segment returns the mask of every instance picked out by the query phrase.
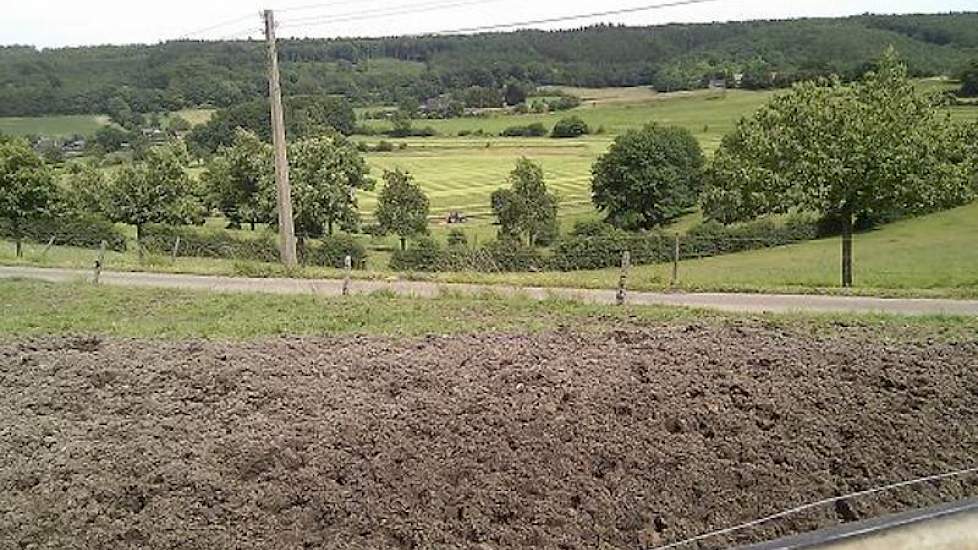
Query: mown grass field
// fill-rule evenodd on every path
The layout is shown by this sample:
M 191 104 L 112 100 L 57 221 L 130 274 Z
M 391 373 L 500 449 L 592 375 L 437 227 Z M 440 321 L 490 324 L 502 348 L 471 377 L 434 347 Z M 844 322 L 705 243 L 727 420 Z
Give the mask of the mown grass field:
M 22 136 L 35 135 L 51 137 L 63 137 L 75 135 L 89 136 L 93 134 L 101 127 L 109 123 L 108 117 L 89 115 L 55 115 L 51 116 L 22 118 L 18 117 L 8 117 L 0 118 L 0 133 L 16 136 Z
M 560 119 L 570 115 L 580 116 L 594 131 L 603 128 L 606 134 L 615 135 L 651 122 L 685 127 L 697 136 L 707 151 L 715 149 L 723 135 L 732 129 L 740 117 L 750 113 L 766 101 L 773 92 L 755 92 L 738 90 L 720 91 L 708 90 L 662 94 L 643 92 L 630 92 L 626 89 L 613 89 L 600 99 L 584 102 L 581 106 L 570 111 L 542 114 L 515 115 L 497 111 L 482 117 L 472 117 L 444 120 L 415 120 L 415 127 L 431 126 L 443 137 L 457 136 L 460 131 L 482 131 L 487 134 L 497 135 L 507 127 L 541 123 L 550 128 Z M 380 130 L 390 128 L 387 121 L 374 120 L 367 123 Z M 627 97 L 618 101 L 607 99 L 623 95 Z M 583 90 L 582 95 L 587 98 L 588 90 Z
M 731 131 L 741 117 L 750 115 L 776 92 L 756 92 L 739 90 L 682 92 L 659 95 L 645 88 L 584 89 L 565 88 L 569 92 L 585 99 L 582 106 L 568 112 L 539 115 L 517 115 L 496 113 L 483 118 L 464 118 L 448 120 L 416 120 L 415 127 L 432 126 L 441 135 L 437 137 L 388 140 L 397 145 L 404 143 L 408 148 L 388 153 L 371 153 L 366 156 L 378 180 L 385 169 L 401 168 L 410 171 L 429 195 L 433 214 L 440 217 L 454 209 L 468 214 L 488 212 L 490 193 L 506 184 L 506 178 L 519 157 L 525 156 L 543 165 L 547 183 L 561 198 L 561 217 L 595 214 L 590 204 L 590 170 L 594 161 L 607 150 L 615 135 L 651 122 L 686 127 L 697 137 L 707 156 L 711 156 L 725 134 Z M 501 138 L 497 134 L 507 127 L 540 122 L 551 128 L 562 116 L 579 115 L 594 129 L 603 127 L 606 133 L 578 139 L 528 138 Z M 953 120 L 978 120 L 978 106 L 956 106 L 949 109 Z M 376 204 L 376 193 L 362 193 L 361 199 L 362 212 L 370 219 Z M 951 86 L 947 81 L 926 80 L 920 86 L 934 90 L 944 90 Z M 459 131 L 480 130 L 492 135 L 456 137 Z M 367 121 L 376 128 L 387 128 L 386 121 Z M 375 145 L 382 138 L 372 137 L 364 140 Z

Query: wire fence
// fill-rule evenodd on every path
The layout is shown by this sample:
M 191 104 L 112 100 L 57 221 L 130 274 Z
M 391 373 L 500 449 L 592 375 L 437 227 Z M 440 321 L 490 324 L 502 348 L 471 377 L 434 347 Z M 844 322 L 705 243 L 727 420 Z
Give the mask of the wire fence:
M 455 234 L 442 232 L 438 238 L 409 238 L 407 250 L 401 250 L 396 236 L 345 235 L 302 239 L 301 257 L 305 266 L 344 269 L 346 255 L 351 257 L 352 268 L 390 277 L 423 278 L 445 274 L 456 279 L 484 280 L 482 275 L 491 276 L 491 280 L 519 286 L 556 286 L 618 289 L 622 271 L 626 271 L 629 289 L 674 289 L 828 288 L 841 286 L 841 239 L 779 229 L 759 237 L 718 234 L 615 233 L 610 235 L 566 235 L 528 247 L 526 238 L 501 239 L 487 226 L 489 235 L 467 229 Z M 891 289 L 951 289 L 965 293 L 978 293 L 978 254 L 922 239 L 882 239 L 868 233 L 855 235 L 853 261 L 856 287 Z M 130 238 L 127 251 L 110 245 L 106 267 L 154 269 L 157 265 L 190 262 L 200 259 L 234 262 L 228 270 L 248 275 L 281 274 L 277 235 L 263 227 L 256 231 L 158 227 L 144 230 L 140 252 Z M 25 259 L 64 266 L 66 259 L 91 258 L 99 246 L 93 242 L 81 245 L 59 233 L 48 238 L 38 233 L 22 246 Z M 0 258 L 16 256 L 13 242 L 0 249 Z

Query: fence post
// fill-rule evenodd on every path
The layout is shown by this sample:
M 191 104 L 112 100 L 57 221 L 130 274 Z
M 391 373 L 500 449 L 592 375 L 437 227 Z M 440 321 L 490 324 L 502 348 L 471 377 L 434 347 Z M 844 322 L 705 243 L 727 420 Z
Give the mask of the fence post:
M 630 252 L 626 250 L 622 252 L 620 277 L 616 297 L 616 302 L 619 306 L 624 305 L 626 297 L 627 276 L 630 265 Z
M 344 269 L 345 271 L 342 289 L 342 296 L 349 296 L 350 292 L 351 281 L 352 263 L 352 258 L 350 255 L 346 255 L 344 261 Z
M 680 235 L 676 233 L 674 243 L 672 277 L 670 286 L 674 287 L 678 285 L 679 279 L 678 280 L 679 271 L 680 249 Z
M 45 257 L 55 242 L 56 238 L 55 236 L 52 236 L 42 251 L 41 256 Z
M 179 250 L 181 242 L 181 237 L 178 235 L 175 240 L 175 242 L 174 246 L 172 250 L 172 260 L 175 261 L 178 255 Z
M 101 271 L 102 271 L 107 244 L 103 239 L 100 243 L 98 253 L 94 265 L 93 284 L 98 286 L 100 279 Z

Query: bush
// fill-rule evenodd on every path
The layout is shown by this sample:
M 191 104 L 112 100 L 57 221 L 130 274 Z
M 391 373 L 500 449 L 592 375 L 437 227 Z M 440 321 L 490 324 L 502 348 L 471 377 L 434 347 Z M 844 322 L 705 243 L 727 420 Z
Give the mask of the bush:
M 768 218 L 747 223 L 726 226 L 714 221 L 707 221 L 692 227 L 681 240 L 681 258 L 703 257 L 785 245 L 796 242 L 814 239 L 819 236 L 819 222 L 813 217 L 801 215 L 789 216 L 782 224 L 777 224 Z
M 547 107 L 552 111 L 563 111 L 572 109 L 580 106 L 581 102 L 580 98 L 573 96 L 562 96 L 555 100 L 547 102 Z
M 56 245 L 69 246 L 84 248 L 97 248 L 103 240 L 107 242 L 107 249 L 121 252 L 126 250 L 126 236 L 111 222 L 99 216 L 91 215 L 74 215 L 70 216 L 31 220 L 20 224 L 20 231 L 26 241 L 46 244 L 54 236 Z M 6 220 L 0 220 L 0 237 L 13 240 L 15 236 L 10 222 Z
M 447 236 L 447 242 L 449 247 L 464 247 L 468 245 L 468 240 L 466 235 L 463 230 L 455 228 L 455 229 L 450 230 Z
M 306 246 L 302 256 L 303 263 L 309 265 L 341 268 L 345 267 L 345 257 L 350 256 L 354 269 L 364 269 L 367 255 L 365 247 L 354 237 L 350 235 L 325 236 L 317 241 L 310 241 Z
M 554 248 L 551 266 L 554 270 L 566 271 L 614 267 L 620 265 L 623 251 L 628 250 L 633 264 L 657 263 L 670 260 L 673 254 L 674 238 L 660 233 L 631 233 L 602 222 L 578 223 L 570 235 L 559 240 Z
M 507 128 L 500 133 L 501 136 L 506 137 L 544 137 L 548 134 L 546 127 L 541 123 L 535 123 L 525 126 L 512 126 Z
M 381 140 L 374 148 L 374 152 L 390 152 L 394 151 L 394 146 L 392 143 L 385 140 Z
M 406 250 L 396 250 L 392 256 L 389 266 L 396 271 L 438 271 L 442 261 L 442 250 L 439 244 L 433 239 L 429 237 L 423 237 L 412 242 Z
M 591 133 L 588 125 L 579 117 L 574 116 L 562 119 L 556 123 L 551 133 L 551 137 L 558 138 L 573 138 Z
M 240 236 L 225 230 L 193 227 L 183 227 L 154 224 L 144 226 L 141 244 L 149 253 L 171 254 L 178 236 L 181 244 L 178 249 L 178 256 L 253 260 L 265 262 L 276 262 L 280 257 L 276 239 L 268 233 L 257 236 Z

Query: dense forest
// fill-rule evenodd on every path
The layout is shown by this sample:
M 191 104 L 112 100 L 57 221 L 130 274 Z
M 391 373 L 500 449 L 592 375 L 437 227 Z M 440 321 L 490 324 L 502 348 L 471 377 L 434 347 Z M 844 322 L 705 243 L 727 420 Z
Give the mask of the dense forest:
M 289 95 L 343 94 L 356 104 L 414 101 L 476 87 L 500 89 L 508 83 L 595 86 L 650 85 L 662 90 L 697 88 L 714 78 L 735 78 L 748 89 L 781 86 L 803 78 L 834 73 L 848 78 L 859 74 L 888 44 L 896 47 L 914 75 L 960 74 L 978 54 L 978 13 L 937 15 L 883 16 L 868 15 L 845 18 L 632 27 L 602 25 L 563 31 L 526 31 L 459 36 L 396 37 L 372 39 L 284 39 L 281 49 L 285 93 Z M 0 116 L 106 113 L 124 102 L 133 112 L 144 113 L 207 105 L 225 107 L 256 99 L 266 94 L 264 51 L 259 41 L 217 42 L 175 41 L 152 45 L 110 46 L 40 50 L 27 46 L 0 47 Z

